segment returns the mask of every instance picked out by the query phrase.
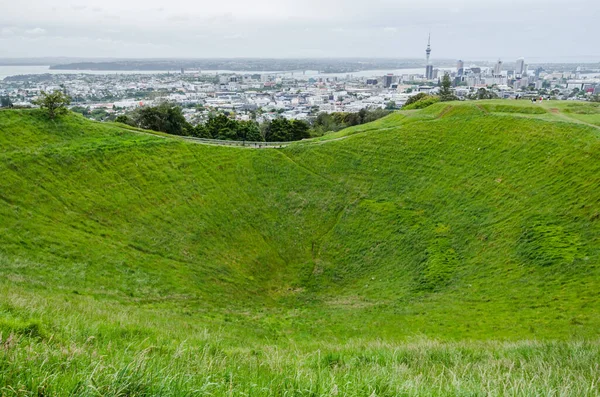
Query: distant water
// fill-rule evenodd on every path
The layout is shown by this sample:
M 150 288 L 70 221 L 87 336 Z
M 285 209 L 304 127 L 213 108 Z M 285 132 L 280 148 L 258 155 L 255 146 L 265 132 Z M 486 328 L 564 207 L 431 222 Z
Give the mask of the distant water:
M 72 70 L 51 70 L 49 66 L 0 66 L 0 80 L 10 76 L 23 75 L 55 74 L 88 74 L 97 75 L 120 74 L 148 74 L 167 73 L 167 71 L 162 72 L 160 71 L 94 71 Z M 170 73 L 174 73 L 172 70 Z
M 320 73 L 314 70 L 287 72 L 275 71 L 262 72 L 246 71 L 224 70 L 204 70 L 199 73 L 209 75 L 224 74 L 271 74 L 300 79 L 345 77 L 349 75 L 356 77 L 369 77 L 382 76 L 390 73 L 395 75 L 412 74 L 423 74 L 425 70 L 420 68 L 416 69 L 400 69 L 372 70 L 344 73 Z M 147 75 L 154 74 L 163 74 L 167 73 L 176 74 L 180 72 L 176 71 L 106 71 L 84 70 L 52 70 L 47 66 L 0 66 L 0 81 L 8 76 L 25 75 L 54 74 L 88 74 L 92 75 L 143 74 Z M 191 70 L 187 70 L 186 73 L 191 74 L 198 73 L 198 71 Z M 445 68 L 439 68 L 443 70 L 448 70 Z
M 424 68 L 411 68 L 409 69 L 400 69 L 368 70 L 355 72 L 335 73 L 323 73 L 313 70 L 286 72 L 276 71 L 261 71 L 263 72 L 251 71 L 219 70 L 202 70 L 200 73 L 204 75 L 229 74 L 237 74 L 241 75 L 254 74 L 261 74 L 278 75 L 284 77 L 293 77 L 299 80 L 313 78 L 344 78 L 349 75 L 355 77 L 379 77 L 388 74 L 392 74 L 396 76 L 403 75 L 420 75 L 424 74 Z M 173 73 L 178 75 L 179 71 L 106 71 L 80 70 L 52 70 L 47 66 L 0 66 L 0 81 L 6 77 L 19 75 L 54 74 L 79 74 L 102 75 L 115 75 L 120 74 L 127 75 L 144 74 L 144 75 Z M 600 73 L 585 73 L 580 76 L 589 78 L 600 77 Z M 443 71 L 451 71 L 456 70 L 453 68 L 438 68 Z M 190 74 L 198 73 L 198 71 L 192 70 L 186 70 L 185 73 Z

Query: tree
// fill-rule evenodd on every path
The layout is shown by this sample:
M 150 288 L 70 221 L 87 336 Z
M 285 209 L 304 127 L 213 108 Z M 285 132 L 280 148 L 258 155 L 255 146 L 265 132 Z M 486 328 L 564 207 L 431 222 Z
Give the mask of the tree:
M 79 106 L 74 106 L 76 107 L 72 107 L 71 110 L 73 112 L 78 113 L 84 116 L 84 117 L 88 117 L 90 114 L 90 109 L 89 107 Z
M 290 132 L 290 123 L 287 119 L 283 118 L 277 118 L 269 123 L 267 127 L 266 132 L 265 140 L 269 142 L 281 142 L 288 141 L 292 140 Z
M 238 125 L 238 140 L 241 140 L 255 142 L 259 142 L 264 141 L 263 137 L 261 136 L 261 132 L 258 124 L 254 121 L 242 121 L 237 123 Z
M 457 98 L 453 93 L 451 88 L 452 84 L 449 74 L 445 73 L 443 77 L 439 94 L 440 100 L 441 102 L 450 101 L 456 100 Z
M 104 109 L 95 109 L 90 112 L 89 117 L 97 121 L 104 121 L 108 116 L 108 112 Z
M 294 120 L 290 122 L 290 130 L 291 140 L 298 141 L 304 139 L 310 138 L 310 128 L 309 124 L 304 121 L 298 120 Z
M 497 94 L 484 88 L 479 88 L 477 91 L 476 95 L 476 99 L 482 100 L 489 99 L 493 99 L 498 98 Z
M 205 126 L 208 136 L 213 139 L 233 139 L 237 136 L 236 131 L 235 121 L 230 119 L 222 113 L 217 115 L 210 115 L 208 120 Z
M 590 99 L 591 102 L 600 102 L 600 94 L 594 94 L 596 95 L 592 95 Z
M 115 119 L 115 123 L 116 122 L 124 124 L 135 127 L 136 125 L 135 120 L 134 120 L 130 117 L 127 115 L 120 115 Z
M 367 117 L 368 113 L 367 109 L 363 108 L 359 110 L 358 115 L 360 120 L 360 124 L 364 124 L 366 122 L 365 120 Z
M 348 113 L 345 121 L 348 126 L 355 126 L 361 124 L 361 120 L 359 115 L 357 114 L 359 113 Z
M 8 96 L 2 96 L 0 99 L 0 107 L 7 108 L 11 108 L 13 107 L 13 103 L 12 102 Z
M 175 135 L 192 135 L 193 127 L 186 121 L 181 108 L 171 103 L 166 102 L 154 107 L 143 107 L 138 109 L 134 115 L 134 119 L 138 127 L 167 133 Z
M 385 109 L 388 110 L 395 110 L 397 108 L 396 103 L 395 101 L 391 101 L 387 103 Z
M 578 88 L 574 88 L 570 94 L 569 93 L 569 97 L 574 97 L 578 95 L 580 91 L 580 89 Z
M 202 138 L 206 138 L 210 139 L 212 138 L 209 133 L 207 129 L 205 124 L 199 124 L 195 126 L 191 132 L 191 135 L 195 137 Z
M 70 104 L 70 98 L 66 94 L 56 89 L 53 93 L 47 93 L 44 91 L 42 91 L 40 97 L 36 100 L 32 102 L 34 104 L 45 110 L 47 114 L 50 119 L 55 119 L 57 116 L 65 114 L 68 112 L 67 106 Z

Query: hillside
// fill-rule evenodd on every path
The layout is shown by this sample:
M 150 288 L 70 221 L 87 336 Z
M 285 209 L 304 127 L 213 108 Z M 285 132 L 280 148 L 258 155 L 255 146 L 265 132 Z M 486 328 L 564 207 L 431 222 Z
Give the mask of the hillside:
M 466 103 L 437 104 L 420 111 L 399 112 L 381 120 L 280 149 L 259 150 L 201 145 L 166 136 L 123 129 L 120 125 L 94 123 L 72 114 L 52 123 L 35 111 L 0 111 L 0 333 L 20 341 L 0 355 L 0 395 L 19 395 L 9 389 L 88 395 L 92 381 L 103 386 L 102 394 L 140 395 L 197 393 L 275 395 L 286 390 L 300 395 L 329 395 L 334 377 L 342 395 L 398 395 L 404 388 L 392 350 L 425 366 L 433 380 L 448 366 L 465 364 L 450 357 L 465 355 L 478 362 L 506 359 L 544 367 L 544 353 L 553 347 L 562 354 L 548 382 L 573 378 L 570 390 L 594 394 L 597 372 L 577 372 L 599 361 L 600 295 L 600 107 L 590 104 L 485 101 Z M 443 383 L 438 394 L 486 393 L 472 374 L 470 384 Z M 523 383 L 542 375 L 525 369 L 511 386 L 521 393 L 558 386 Z M 366 360 L 348 389 L 341 385 L 359 356 Z M 426 382 L 405 390 L 407 395 L 429 395 Z M 317 349 L 328 357 L 315 368 L 311 351 Z M 295 364 L 280 357 L 300 357 L 308 355 Z M 36 352 L 30 361 L 23 360 L 28 351 Z M 170 357 L 187 357 L 173 364 Z M 194 375 L 199 367 L 207 376 Z M 127 392 L 117 393 L 122 382 Z

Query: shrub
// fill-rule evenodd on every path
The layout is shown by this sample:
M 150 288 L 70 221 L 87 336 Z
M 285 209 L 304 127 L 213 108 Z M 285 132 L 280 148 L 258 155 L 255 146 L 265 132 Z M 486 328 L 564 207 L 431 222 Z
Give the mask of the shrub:
M 419 100 L 411 104 L 407 105 L 406 104 L 403 108 L 404 110 L 419 109 L 423 109 L 434 104 L 439 102 L 440 100 L 441 99 L 437 96 L 426 95 L 426 96 Z

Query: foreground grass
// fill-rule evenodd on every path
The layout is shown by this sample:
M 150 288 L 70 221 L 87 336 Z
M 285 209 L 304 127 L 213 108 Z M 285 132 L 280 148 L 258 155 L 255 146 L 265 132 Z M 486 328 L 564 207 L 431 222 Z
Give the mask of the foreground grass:
M 535 395 L 578 396 L 600 396 L 600 341 L 472 341 L 444 342 L 417 335 L 398 343 L 375 338 L 315 337 L 280 333 L 281 325 L 271 321 L 271 329 L 256 330 L 247 322 L 244 333 L 234 318 L 217 329 L 198 312 L 193 316 L 121 305 L 114 302 L 99 303 L 83 296 L 69 301 L 56 297 L 4 289 L 2 311 L 5 331 L 0 337 L 0 396 L 185 396 L 189 395 L 242 396 L 527 396 Z M 30 320 L 22 320 L 26 313 Z
M 441 343 L 427 340 L 398 344 L 379 342 L 350 341 L 340 344 L 314 343 L 306 345 L 261 345 L 236 348 L 222 343 L 210 334 L 204 340 L 182 343 L 175 347 L 133 343 L 126 345 L 101 345 L 91 338 L 84 346 L 72 345 L 59 346 L 54 342 L 43 343 L 25 339 L 8 338 L 2 341 L 0 383 L 0 394 L 7 396 L 45 395 L 102 396 L 178 396 L 182 395 L 299 396 L 341 395 L 348 396 L 514 396 L 553 395 L 594 396 L 599 394 L 600 368 L 600 344 L 587 342 L 546 342 L 526 341 L 506 343 L 488 342 Z

